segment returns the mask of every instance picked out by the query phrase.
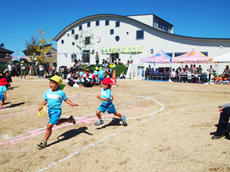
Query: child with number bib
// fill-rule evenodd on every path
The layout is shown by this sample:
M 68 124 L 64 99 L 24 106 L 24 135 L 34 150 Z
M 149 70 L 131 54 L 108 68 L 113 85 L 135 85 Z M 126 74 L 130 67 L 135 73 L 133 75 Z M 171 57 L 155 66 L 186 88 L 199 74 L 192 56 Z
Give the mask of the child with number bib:
M 103 119 L 102 121 L 101 112 L 105 113 L 103 112 L 107 111 L 110 115 L 111 113 L 120 118 L 121 118 L 124 126 L 127 126 L 126 117 L 124 114 L 123 117 L 120 113 L 116 112 L 115 105 L 114 107 L 113 101 L 112 103 L 113 97 L 111 95 L 111 88 L 112 80 L 109 78 L 105 78 L 102 82 L 101 96 L 97 96 L 98 99 L 101 100 L 102 100 L 102 104 L 99 107 L 96 113 L 96 115 L 98 118 L 99 119 L 95 125 L 98 126 L 104 123 Z
M 68 104 L 72 106 L 78 106 L 78 104 L 73 103 L 68 99 L 67 98 L 65 94 L 62 90 L 63 89 L 65 85 L 63 84 L 62 83 L 62 78 L 58 76 L 54 76 L 48 80 L 50 80 L 49 87 L 51 88 L 49 89 L 44 93 L 43 98 L 44 99 L 41 106 L 39 107 L 38 111 L 41 111 L 43 107 L 47 104 L 48 104 L 48 107 L 49 121 L 47 125 L 46 132 L 44 139 L 37 145 L 37 147 L 39 150 L 45 148 L 47 145 L 47 141 L 51 135 L 52 133 L 52 128 L 55 124 L 58 125 L 65 122 L 69 122 L 75 124 L 75 120 L 72 115 L 68 118 L 64 118 L 60 119 L 61 114 L 62 110 L 62 102 L 63 100 Z

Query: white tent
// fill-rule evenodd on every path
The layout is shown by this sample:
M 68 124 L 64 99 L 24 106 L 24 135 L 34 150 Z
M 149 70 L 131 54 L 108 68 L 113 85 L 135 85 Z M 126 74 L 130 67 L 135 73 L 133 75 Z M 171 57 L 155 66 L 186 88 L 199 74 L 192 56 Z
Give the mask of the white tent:
M 214 58 L 213 61 L 216 62 L 230 62 L 230 52 L 227 53 L 222 55 Z

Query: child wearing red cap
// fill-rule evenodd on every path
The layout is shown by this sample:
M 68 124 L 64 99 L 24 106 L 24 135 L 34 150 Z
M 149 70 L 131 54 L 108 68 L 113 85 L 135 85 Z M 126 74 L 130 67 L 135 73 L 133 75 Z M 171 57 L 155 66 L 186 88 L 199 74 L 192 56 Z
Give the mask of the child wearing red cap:
M 111 95 L 111 88 L 112 80 L 109 78 L 105 78 L 102 82 L 101 96 L 97 96 L 98 99 L 101 100 L 102 100 L 102 104 L 99 107 L 96 113 L 96 115 L 98 118 L 99 119 L 95 125 L 98 126 L 104 123 L 101 116 L 101 112 L 105 112 L 106 110 L 109 114 L 113 113 L 116 117 L 117 116 L 122 119 L 123 125 L 126 126 L 127 126 L 126 117 L 125 115 L 122 115 L 116 111 L 115 107 L 112 101 L 113 99 L 113 97 Z
M 4 78 L 0 76 L 0 110 L 3 109 L 3 105 L 7 97 L 6 92 L 6 88 L 7 82 L 6 78 Z

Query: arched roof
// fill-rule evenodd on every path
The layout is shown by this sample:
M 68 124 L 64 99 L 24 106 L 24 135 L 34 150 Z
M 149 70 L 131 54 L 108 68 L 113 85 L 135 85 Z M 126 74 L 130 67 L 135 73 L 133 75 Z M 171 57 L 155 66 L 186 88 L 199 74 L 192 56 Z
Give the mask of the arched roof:
M 124 21 L 129 22 L 135 23 L 137 25 L 142 28 L 145 28 L 146 30 L 150 30 L 158 35 L 158 36 L 161 35 L 165 37 L 170 40 L 174 38 L 181 39 L 191 40 L 198 41 L 202 41 L 207 42 L 211 41 L 222 42 L 226 42 L 230 43 L 230 38 L 210 38 L 194 37 L 184 36 L 176 34 L 172 34 L 167 32 L 161 31 L 155 28 L 141 22 L 137 20 L 130 18 L 126 16 L 117 15 L 113 14 L 97 14 L 99 15 L 94 15 L 82 18 L 72 23 L 66 27 L 60 32 L 58 34 L 54 39 L 56 41 L 58 41 L 65 33 L 66 32 L 71 29 L 75 26 L 85 22 L 89 20 L 93 20 L 102 19 L 108 18 L 117 19 L 124 22 Z

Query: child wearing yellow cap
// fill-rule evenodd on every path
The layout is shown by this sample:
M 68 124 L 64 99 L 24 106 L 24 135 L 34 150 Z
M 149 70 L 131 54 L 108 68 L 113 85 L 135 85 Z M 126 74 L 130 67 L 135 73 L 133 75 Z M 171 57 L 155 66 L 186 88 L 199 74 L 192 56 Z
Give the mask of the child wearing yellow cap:
M 43 107 L 47 104 L 48 106 L 49 121 L 47 125 L 46 132 L 44 139 L 37 145 L 37 147 L 39 150 L 45 148 L 47 145 L 47 141 L 51 135 L 52 133 L 52 128 L 55 124 L 58 125 L 65 122 L 70 122 L 75 124 L 75 120 L 72 115 L 68 118 L 64 118 L 60 119 L 61 114 L 62 102 L 63 101 L 72 106 L 78 106 L 78 104 L 74 103 L 73 103 L 68 99 L 67 98 L 63 90 L 65 85 L 63 84 L 62 83 L 62 78 L 58 76 L 54 76 L 48 80 L 50 80 L 49 87 L 51 88 L 49 89 L 44 93 L 43 98 L 44 99 L 41 105 L 38 110 L 39 111 L 41 111 Z

